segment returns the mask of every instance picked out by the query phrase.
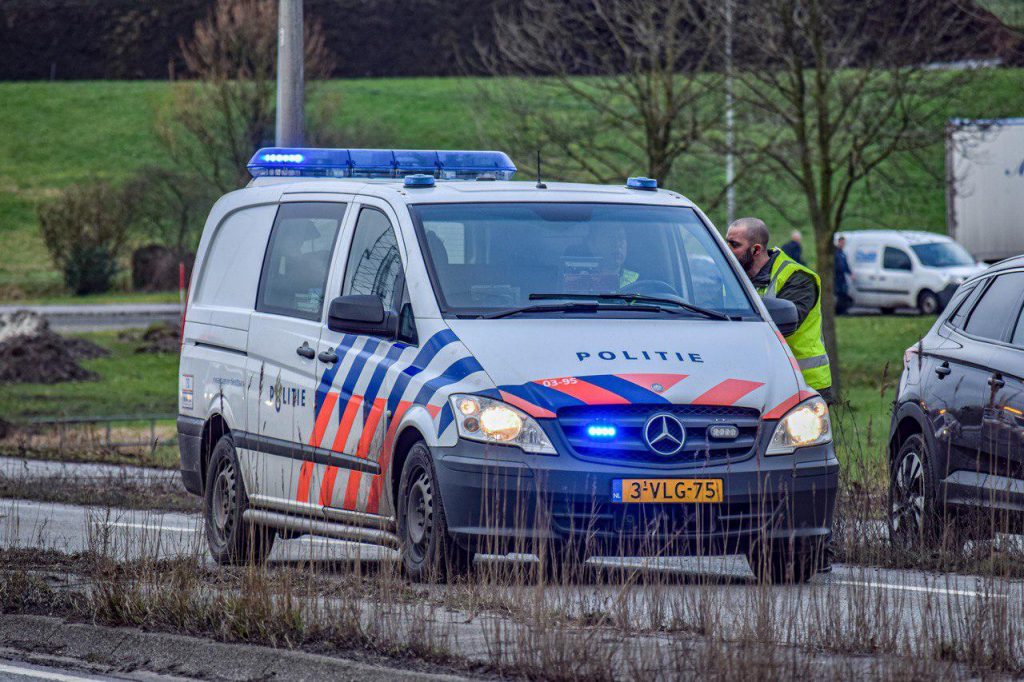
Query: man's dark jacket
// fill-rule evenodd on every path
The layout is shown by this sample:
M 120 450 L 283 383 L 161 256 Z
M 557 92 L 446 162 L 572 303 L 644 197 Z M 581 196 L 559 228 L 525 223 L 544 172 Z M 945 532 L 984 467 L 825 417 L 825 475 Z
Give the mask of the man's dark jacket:
M 819 295 L 818 287 L 814 279 L 804 271 L 797 271 L 790 276 L 776 296 L 778 298 L 790 301 L 796 306 L 798 317 L 798 324 L 802 324 L 818 299 Z M 772 267 L 779 254 L 778 249 L 773 249 L 771 257 L 759 272 L 751 279 L 755 288 L 765 287 L 770 283 Z
M 783 252 L 798 263 L 803 264 L 802 255 L 802 247 L 801 243 L 794 240 L 791 240 L 780 247 Z

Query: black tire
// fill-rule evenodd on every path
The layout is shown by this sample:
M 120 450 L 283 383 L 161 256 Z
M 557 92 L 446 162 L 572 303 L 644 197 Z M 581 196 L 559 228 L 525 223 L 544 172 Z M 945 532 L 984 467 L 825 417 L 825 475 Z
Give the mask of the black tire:
M 884 308 L 880 308 L 880 310 L 881 314 L 886 315 L 893 315 L 895 312 L 895 308 L 889 307 L 882 307 Z
M 826 550 L 826 542 L 822 540 L 812 541 L 793 540 L 789 541 L 757 542 L 750 549 L 747 554 L 748 565 L 759 583 L 770 584 L 799 584 L 808 582 L 827 563 Z
M 921 315 L 937 315 L 941 310 L 941 303 L 937 294 L 930 290 L 925 289 L 920 292 L 917 299 L 917 309 Z
M 248 499 L 244 486 L 232 437 L 228 433 L 220 438 L 211 454 L 207 469 L 204 502 L 204 514 L 208 546 L 215 561 L 222 565 L 235 564 L 262 563 L 270 553 L 276 536 L 273 530 L 248 522 L 244 518 L 244 513 L 248 506 Z
M 474 555 L 472 551 L 462 547 L 450 536 L 431 454 L 425 443 L 418 441 L 411 448 L 403 466 L 399 486 L 397 527 L 402 565 L 409 578 L 416 582 L 438 581 L 443 582 L 468 574 L 472 566 Z
M 891 463 L 887 515 L 890 540 L 894 547 L 910 552 L 937 547 L 947 531 L 946 516 L 937 495 L 939 477 L 934 468 L 934 460 L 922 435 L 914 433 L 905 440 Z M 950 524 L 948 530 L 955 530 Z

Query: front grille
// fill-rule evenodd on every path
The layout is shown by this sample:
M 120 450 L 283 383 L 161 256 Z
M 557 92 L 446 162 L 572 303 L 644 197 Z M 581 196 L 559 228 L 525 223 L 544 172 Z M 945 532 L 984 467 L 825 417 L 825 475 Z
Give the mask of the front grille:
M 623 405 L 619 406 L 574 406 L 560 409 L 557 414 L 557 423 L 562 435 L 574 453 L 580 457 L 643 464 L 692 464 L 723 461 L 747 456 L 755 446 L 759 425 L 759 412 L 752 408 L 693 405 Z M 648 418 L 659 413 L 668 413 L 677 417 L 686 429 L 686 439 L 683 448 L 673 455 L 667 456 L 651 451 L 643 437 L 643 430 Z M 707 430 L 711 424 L 725 424 L 737 426 L 739 434 L 734 440 L 713 440 L 708 437 Z M 593 440 L 587 433 L 587 427 L 593 424 L 613 424 L 617 431 L 614 439 L 607 441 Z

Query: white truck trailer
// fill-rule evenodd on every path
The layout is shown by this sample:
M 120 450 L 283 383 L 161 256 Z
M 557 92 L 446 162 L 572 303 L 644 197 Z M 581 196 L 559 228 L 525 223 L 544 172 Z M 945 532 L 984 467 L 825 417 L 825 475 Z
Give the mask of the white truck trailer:
M 952 120 L 949 126 L 947 137 L 947 223 L 949 235 L 963 246 L 979 261 L 993 262 L 1024 253 L 1024 118 L 988 120 Z

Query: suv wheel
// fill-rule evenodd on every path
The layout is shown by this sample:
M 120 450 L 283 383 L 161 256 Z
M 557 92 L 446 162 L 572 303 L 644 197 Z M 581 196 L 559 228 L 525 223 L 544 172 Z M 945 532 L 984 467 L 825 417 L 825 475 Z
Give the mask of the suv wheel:
M 272 548 L 275 537 L 273 530 L 244 521 L 244 513 L 248 506 L 248 500 L 244 487 L 232 438 L 224 434 L 217 443 L 211 455 L 207 469 L 204 502 L 204 512 L 207 541 L 213 558 L 220 564 L 232 564 L 259 563 L 265 560 Z
M 890 473 L 888 517 L 890 540 L 896 547 L 910 551 L 925 547 L 935 546 L 942 536 L 943 524 L 937 509 L 936 483 L 937 479 L 932 469 L 932 461 L 923 438 L 920 434 L 914 434 L 905 440 L 893 461 Z
M 939 312 L 941 305 L 937 294 L 927 289 L 920 292 L 918 296 L 918 311 L 923 315 L 935 315 Z
M 420 582 L 435 580 L 442 582 L 465 574 L 471 569 L 474 553 L 460 546 L 449 534 L 440 491 L 436 483 L 436 475 L 431 455 L 425 443 L 419 441 L 412 446 L 403 466 L 399 487 L 397 527 L 403 568 L 413 581 Z

